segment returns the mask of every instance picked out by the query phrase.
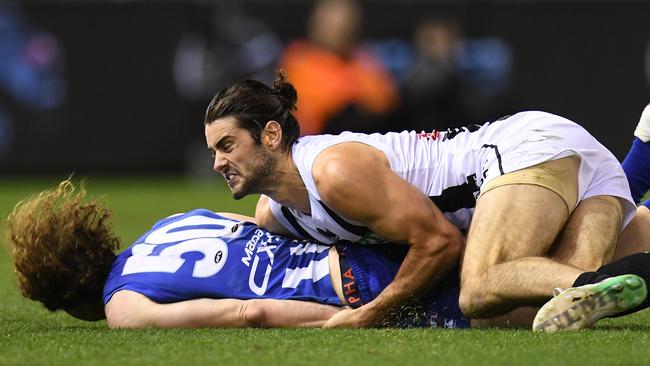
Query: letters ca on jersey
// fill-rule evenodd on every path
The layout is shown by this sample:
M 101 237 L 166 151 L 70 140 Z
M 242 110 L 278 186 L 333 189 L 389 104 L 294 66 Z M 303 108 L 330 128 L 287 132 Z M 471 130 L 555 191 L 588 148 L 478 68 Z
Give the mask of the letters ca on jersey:
M 119 284 L 111 284 L 111 275 L 106 287 L 130 286 L 145 289 L 145 295 L 164 302 L 200 297 L 225 298 L 296 298 L 320 301 L 337 302 L 329 298 L 333 292 L 329 277 L 329 269 L 327 257 L 329 247 L 286 239 L 273 235 L 248 223 L 241 223 L 225 218 L 206 210 L 198 210 L 163 220 L 119 256 L 117 263 L 123 263 L 122 268 L 114 267 L 113 271 L 119 271 Z

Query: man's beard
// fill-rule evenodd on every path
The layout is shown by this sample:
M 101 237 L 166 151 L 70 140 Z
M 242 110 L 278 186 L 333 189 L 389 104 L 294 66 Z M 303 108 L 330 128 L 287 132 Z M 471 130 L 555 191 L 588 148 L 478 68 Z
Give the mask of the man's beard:
M 273 179 L 272 175 L 278 162 L 271 155 L 266 153 L 261 148 L 256 151 L 255 155 L 252 159 L 253 165 L 252 163 L 250 169 L 243 178 L 240 188 L 231 192 L 234 199 L 238 200 L 252 193 L 262 193 L 261 190 L 268 185 L 268 182 Z

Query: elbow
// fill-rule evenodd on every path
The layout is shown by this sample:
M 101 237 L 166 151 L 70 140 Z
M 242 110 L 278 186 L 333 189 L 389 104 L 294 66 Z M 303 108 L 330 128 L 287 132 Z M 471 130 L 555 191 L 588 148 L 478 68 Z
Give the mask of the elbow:
M 452 227 L 452 229 L 445 236 L 445 245 L 447 252 L 448 257 L 447 259 L 455 262 L 459 262 L 464 249 L 465 243 L 465 238 L 462 234 L 456 227 Z
M 240 310 L 240 318 L 246 326 L 251 327 L 263 327 L 267 322 L 267 315 L 264 307 L 260 300 L 249 300 L 242 303 Z

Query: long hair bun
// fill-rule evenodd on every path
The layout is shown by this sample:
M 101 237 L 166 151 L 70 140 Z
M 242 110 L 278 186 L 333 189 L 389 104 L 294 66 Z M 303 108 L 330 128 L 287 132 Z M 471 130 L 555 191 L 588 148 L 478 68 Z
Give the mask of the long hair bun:
M 278 94 L 282 98 L 286 108 L 290 111 L 296 110 L 297 92 L 293 85 L 289 82 L 288 82 L 286 74 L 282 68 L 276 71 L 275 79 L 273 83 L 273 88 Z

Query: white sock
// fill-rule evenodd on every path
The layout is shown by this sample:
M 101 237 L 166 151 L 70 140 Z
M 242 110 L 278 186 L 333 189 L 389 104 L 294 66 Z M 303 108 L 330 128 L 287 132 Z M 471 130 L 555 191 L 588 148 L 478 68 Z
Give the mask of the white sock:
M 645 107 L 642 113 L 640 120 L 635 130 L 634 135 L 640 139 L 644 142 L 650 141 L 650 104 Z

